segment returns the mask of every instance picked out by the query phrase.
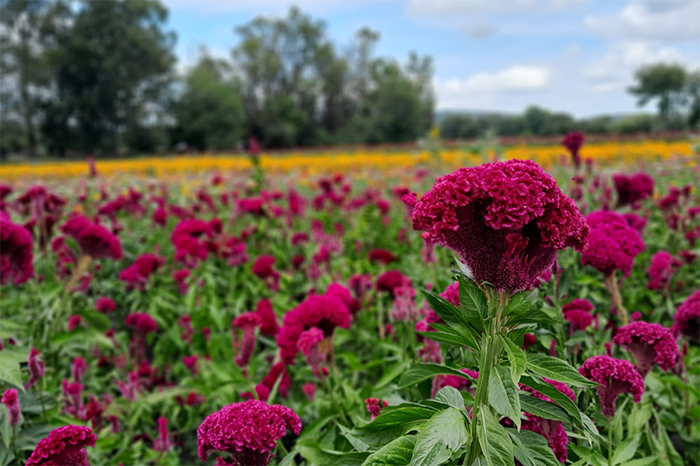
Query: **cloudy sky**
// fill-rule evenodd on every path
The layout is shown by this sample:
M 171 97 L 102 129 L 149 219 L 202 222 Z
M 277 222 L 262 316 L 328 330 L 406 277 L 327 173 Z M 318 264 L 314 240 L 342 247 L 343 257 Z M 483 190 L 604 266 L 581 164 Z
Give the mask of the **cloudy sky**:
M 382 33 L 376 53 L 404 61 L 410 51 L 431 55 L 435 64 L 434 86 L 439 110 L 489 110 L 517 112 L 534 103 L 552 109 L 583 116 L 605 113 L 628 113 L 636 110 L 635 101 L 625 90 L 631 83 L 634 70 L 642 65 L 659 61 L 676 62 L 695 69 L 700 68 L 700 0 L 296 0 L 163 0 L 171 9 L 170 26 L 178 32 L 177 54 L 182 68 L 196 60 L 199 45 L 206 45 L 214 55 L 226 56 L 238 41 L 232 29 L 259 15 L 283 15 L 292 3 L 316 17 L 325 20 L 330 37 L 341 47 L 349 45 L 356 30 L 365 25 Z

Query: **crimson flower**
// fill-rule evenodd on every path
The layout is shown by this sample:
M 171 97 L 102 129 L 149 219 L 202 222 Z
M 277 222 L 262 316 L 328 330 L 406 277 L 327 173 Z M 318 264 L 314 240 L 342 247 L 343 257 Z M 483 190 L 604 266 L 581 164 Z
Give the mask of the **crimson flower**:
M 228 457 L 221 459 L 217 464 L 244 466 L 266 466 L 272 458 L 272 452 L 276 446 L 276 442 L 285 435 L 287 428 L 298 435 L 302 428 L 301 420 L 291 409 L 278 405 L 269 405 L 259 400 L 249 400 L 241 403 L 233 403 L 210 415 L 204 420 L 197 430 L 198 455 L 203 461 L 207 461 L 211 453 L 216 451 L 228 453 Z
M 121 244 L 118 237 L 113 234 L 103 226 L 92 222 L 86 217 L 82 215 L 76 215 L 64 223 L 60 228 L 63 233 L 75 239 L 84 254 L 94 259 L 109 258 L 117 260 L 122 258 L 122 251 Z
M 52 430 L 47 437 L 41 440 L 37 445 L 27 461 L 25 466 L 89 466 L 89 463 L 85 447 L 94 447 L 97 439 L 95 435 L 89 428 L 84 426 L 69 425 Z
M 558 250 L 573 247 L 579 251 L 583 249 L 588 228 L 574 201 L 564 195 L 557 186 L 556 181 L 534 162 L 519 159 L 461 169 L 439 178 L 433 187 L 417 202 L 413 216 L 413 229 L 423 231 L 424 239 L 437 242 L 456 251 L 477 282 L 489 282 L 496 290 L 515 292 L 534 288 L 539 275 L 553 266 Z
M 579 369 L 579 373 L 589 379 L 600 384 L 597 388 L 602 414 L 609 418 L 614 417 L 616 410 L 615 402 L 620 394 L 627 393 L 632 394 L 635 402 L 639 403 L 644 392 L 644 381 L 633 365 L 628 361 L 613 358 L 607 355 L 599 355 L 587 359 Z
M 637 370 L 644 379 L 655 363 L 666 372 L 676 364 L 679 357 L 678 347 L 670 330 L 658 324 L 652 324 L 641 321 L 636 321 L 619 329 L 613 340 L 615 344 L 625 346 L 635 357 Z

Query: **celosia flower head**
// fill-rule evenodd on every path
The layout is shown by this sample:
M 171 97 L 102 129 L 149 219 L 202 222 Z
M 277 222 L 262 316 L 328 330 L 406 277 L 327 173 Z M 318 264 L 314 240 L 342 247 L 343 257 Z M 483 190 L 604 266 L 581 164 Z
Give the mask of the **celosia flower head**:
M 12 222 L 6 214 L 0 211 L 0 284 L 6 284 L 11 280 L 16 286 L 26 282 L 34 276 L 33 261 L 33 242 L 31 234 L 23 227 Z
M 636 321 L 619 329 L 613 340 L 615 344 L 624 346 L 634 355 L 638 372 L 644 379 L 655 363 L 666 372 L 675 365 L 679 357 L 678 347 L 670 330 L 658 324 L 653 324 L 640 321 Z
M 94 433 L 87 427 L 81 426 L 69 425 L 52 430 L 47 437 L 41 440 L 37 445 L 27 461 L 25 466 L 89 466 L 89 464 L 85 447 L 94 447 L 97 439 Z
M 277 317 L 273 310 L 271 301 L 267 299 L 262 299 L 257 304 L 255 313 L 258 317 L 260 326 L 260 333 L 266 336 L 276 336 L 279 331 L 279 326 L 277 322 Z
M 588 239 L 588 244 L 582 255 L 582 264 L 591 265 L 606 276 L 611 275 L 616 269 L 628 276 L 631 271 L 635 257 L 644 250 L 644 243 L 636 230 L 630 227 L 625 218 L 615 212 L 599 211 L 590 214 L 585 218 L 591 229 Z
M 561 308 L 565 319 L 570 323 L 571 334 L 578 330 L 584 330 L 588 328 L 593 321 L 593 315 L 590 314 L 594 307 L 588 300 L 582 299 L 575 299 Z
M 534 288 L 538 275 L 554 266 L 557 251 L 571 246 L 582 251 L 588 228 L 575 203 L 561 192 L 553 178 L 547 174 L 536 163 L 529 161 L 511 160 L 506 162 L 492 163 L 470 168 L 462 168 L 438 179 L 432 189 L 419 200 L 413 214 L 413 229 L 425 231 L 423 235 L 426 240 L 438 242 L 455 250 L 478 282 L 488 282 L 498 290 L 515 292 Z
M 589 379 L 600 384 L 597 388 L 602 414 L 609 418 L 615 415 L 616 409 L 615 403 L 619 395 L 626 393 L 632 394 L 636 403 L 641 402 L 641 397 L 644 392 L 644 383 L 643 379 L 631 363 L 625 360 L 616 359 L 606 355 L 600 355 L 588 358 L 579 369 L 579 373 Z
M 585 137 L 583 133 L 575 131 L 566 134 L 561 143 L 568 150 L 572 157 L 573 162 L 576 168 L 580 167 L 581 159 L 580 154 L 580 150 L 583 145 L 585 141 Z
M 134 329 L 134 331 L 142 334 L 153 333 L 158 331 L 158 326 L 154 319 L 149 315 L 145 313 L 132 313 L 127 316 L 124 324 Z
M 650 290 L 657 290 L 667 288 L 670 284 L 672 278 L 681 263 L 669 253 L 665 251 L 660 251 L 653 256 L 647 273 L 649 281 L 646 287 Z
M 28 359 L 29 379 L 25 385 L 25 389 L 28 389 L 34 386 L 45 373 L 44 362 L 38 359 L 40 352 L 33 347 L 30 350 Z
M 116 310 L 116 303 L 111 299 L 107 297 L 101 297 L 96 300 L 95 309 L 99 312 L 104 313 L 108 313 Z
M 64 223 L 61 227 L 61 231 L 67 235 L 75 239 L 83 253 L 95 259 L 105 258 L 109 258 L 117 260 L 122 258 L 122 251 L 121 244 L 118 237 L 117 237 L 104 227 L 92 222 L 86 217 L 82 215 L 76 215 Z
M 10 426 L 16 426 L 19 422 L 20 418 L 21 410 L 20 404 L 18 398 L 18 393 L 16 389 L 7 389 L 3 394 L 0 401 L 6 405 L 8 416 L 8 422 Z
M 697 290 L 679 306 L 674 317 L 674 324 L 671 330 L 675 336 L 683 335 L 695 342 L 700 342 L 700 290 Z
M 298 435 L 301 430 L 301 419 L 289 408 L 277 405 L 269 405 L 259 400 L 250 400 L 240 403 L 233 403 L 210 415 L 204 420 L 197 430 L 198 456 L 206 462 L 210 454 L 215 451 L 230 453 L 230 458 L 224 460 L 224 464 L 266 466 L 272 457 L 272 453 L 278 440 L 283 437 L 288 429 Z
M 630 176 L 622 174 L 617 174 L 613 175 L 613 182 L 618 195 L 618 205 L 629 205 L 652 196 L 654 188 L 654 179 L 646 173 L 641 172 Z
M 396 289 L 402 286 L 411 286 L 411 280 L 407 277 L 397 270 L 390 270 L 383 273 L 377 278 L 376 287 L 378 291 L 384 291 L 390 293 L 393 297 Z
M 313 327 L 319 328 L 327 339 L 332 335 L 336 327 L 349 328 L 351 319 L 349 310 L 341 300 L 335 296 L 321 295 L 313 295 L 285 315 L 282 328 L 279 333 L 277 343 L 280 348 L 282 360 L 289 364 L 293 364 L 297 351 L 297 343 L 301 333 Z

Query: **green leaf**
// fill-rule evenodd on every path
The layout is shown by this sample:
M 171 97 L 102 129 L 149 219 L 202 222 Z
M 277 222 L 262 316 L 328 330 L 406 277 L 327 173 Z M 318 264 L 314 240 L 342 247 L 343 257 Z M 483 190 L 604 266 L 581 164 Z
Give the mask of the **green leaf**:
M 509 302 L 505 308 L 502 316 L 519 316 L 527 313 L 531 308 L 532 304 L 528 298 L 528 292 L 524 292 L 513 295 Z
M 575 403 L 567 396 L 549 384 L 536 377 L 532 377 L 524 374 L 521 378 L 521 383 L 549 397 L 553 401 L 567 412 L 571 418 L 577 422 L 581 423 L 581 414 Z
M 646 457 L 626 462 L 621 466 L 656 466 L 659 464 L 658 459 L 655 455 L 650 457 Z
M 539 310 L 530 310 L 530 311 L 520 315 L 514 315 L 509 318 L 508 322 L 509 326 L 513 326 L 531 323 L 542 325 L 548 323 L 553 323 L 554 321 L 550 316 Z
M 410 424 L 429 419 L 435 414 L 436 410 L 432 408 L 405 404 L 407 405 L 400 405 L 393 409 L 390 407 L 383 409 L 377 418 L 369 424 L 360 429 L 368 432 L 377 431 L 393 426 Z
M 505 428 L 500 425 L 498 421 L 487 407 L 483 406 L 479 410 L 478 418 L 479 425 L 477 431 L 478 440 L 485 457 L 485 461 L 488 466 L 514 466 L 514 454 L 512 442 Z
M 563 360 L 542 354 L 532 353 L 527 355 L 527 369 L 540 376 L 546 377 L 552 380 L 581 387 L 595 387 L 597 384 L 587 379 L 578 373 L 573 367 Z
M 519 430 L 521 424 L 520 417 L 521 409 L 517 386 L 514 383 L 507 368 L 502 366 L 494 366 L 491 371 L 488 382 L 488 398 L 489 404 L 495 408 L 498 413 L 511 419 Z
M 498 335 L 502 341 L 510 363 L 510 371 L 513 382 L 517 385 L 519 382 L 521 377 L 525 370 L 527 363 L 526 356 L 522 349 L 515 344 L 509 337 L 499 333 Z
M 455 408 L 460 410 L 464 408 L 464 399 L 459 391 L 453 387 L 449 386 L 445 386 L 437 392 L 433 400 Z
M 411 366 L 400 378 L 398 384 L 398 388 L 405 388 L 416 384 L 440 374 L 446 374 L 458 376 L 470 381 L 472 380 L 468 375 L 456 369 L 442 365 L 430 363 L 419 363 Z
M 612 461 L 613 465 L 617 465 L 625 462 L 633 458 L 638 446 L 640 438 L 640 433 L 635 436 L 627 439 L 618 445 L 613 454 Z
M 438 466 L 449 460 L 453 453 L 460 449 L 468 440 L 468 436 L 464 417 L 461 411 L 453 408 L 448 408 L 436 414 L 426 423 L 417 436 L 413 454 L 409 466 Z
M 0 358 L 0 380 L 11 384 L 24 392 L 24 389 L 21 376 L 20 365 L 17 361 L 12 358 L 5 358 L 3 354 L 3 358 Z
M 525 430 L 518 431 L 511 429 L 507 429 L 507 431 L 513 441 L 514 447 L 514 455 L 517 460 L 525 466 L 562 466 L 555 456 L 546 439 L 541 435 L 531 431 Z
M 468 279 L 462 274 L 459 280 L 459 291 L 460 303 L 463 314 L 466 318 L 467 322 L 472 323 L 478 330 L 483 330 L 482 320 L 486 317 L 488 303 L 486 297 L 483 292 L 473 281 Z
M 411 435 L 398 438 L 389 443 L 376 452 L 371 454 L 361 466 L 405 466 L 410 462 L 416 440 L 416 436 Z
M 408 361 L 401 361 L 388 370 L 383 371 L 383 375 L 379 381 L 375 385 L 375 389 L 380 389 L 386 386 L 393 380 L 397 377 L 404 372 L 409 363 Z
M 569 422 L 572 420 L 567 413 L 561 408 L 555 404 L 535 397 L 525 392 L 521 391 L 519 394 L 522 410 L 542 418 L 556 420 L 564 422 Z
M 435 324 L 429 324 L 438 331 L 417 332 L 424 337 L 430 339 L 439 343 L 464 347 L 468 347 L 474 349 L 478 349 L 478 345 L 472 334 L 468 331 L 465 333 L 443 324 L 433 323 Z
M 422 290 L 426 300 L 430 306 L 441 318 L 447 325 L 463 334 L 467 334 L 468 323 L 464 318 L 461 310 L 453 305 L 445 299 L 441 297 L 434 292 L 426 290 Z
M 455 346 L 472 348 L 477 345 L 472 339 L 466 337 L 453 328 L 446 325 L 429 324 L 436 329 L 438 325 L 440 329 L 434 332 L 418 332 L 419 335 L 430 340 L 432 340 L 443 345 L 453 345 Z

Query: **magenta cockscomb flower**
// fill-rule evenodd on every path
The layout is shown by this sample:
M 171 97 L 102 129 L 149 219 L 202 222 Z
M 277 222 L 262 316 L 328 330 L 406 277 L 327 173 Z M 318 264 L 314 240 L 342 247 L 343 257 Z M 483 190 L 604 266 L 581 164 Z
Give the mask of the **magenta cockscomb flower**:
M 453 305 L 458 307 L 460 306 L 459 289 L 459 282 L 448 285 L 442 293 L 440 293 L 440 296 L 449 302 Z
M 240 403 L 233 403 L 210 415 L 204 420 L 197 430 L 198 456 L 206 462 L 210 454 L 216 451 L 230 454 L 217 464 L 245 465 L 266 466 L 271 459 L 278 440 L 283 437 L 288 429 L 298 435 L 302 428 L 301 420 L 291 409 L 278 405 L 269 405 L 256 399 Z
M 634 204 L 653 195 L 654 185 L 654 179 L 646 173 L 641 172 L 629 176 L 622 174 L 617 174 L 613 175 L 613 182 L 618 195 L 618 206 Z
M 169 434 L 167 427 L 168 423 L 167 419 L 162 416 L 157 419 L 159 433 L 158 437 L 154 440 L 153 445 L 153 450 L 161 452 L 168 452 L 172 449 L 173 444 L 170 439 Z
M 99 312 L 107 314 L 116 310 L 116 303 L 111 299 L 107 297 L 101 297 L 96 300 L 95 309 Z
M 597 388 L 602 414 L 609 418 L 614 417 L 616 410 L 615 402 L 620 394 L 627 393 L 632 394 L 635 402 L 639 403 L 644 392 L 644 381 L 631 362 L 624 360 L 616 359 L 606 355 L 600 355 L 588 358 L 579 369 L 579 373 L 589 379 L 600 384 Z
M 75 239 L 79 246 L 83 254 L 89 256 L 94 259 L 108 258 L 117 260 L 122 258 L 122 248 L 118 237 L 102 226 L 92 222 L 86 217 L 82 215 L 76 215 L 64 223 L 60 228 L 63 233 Z
M 455 250 L 478 282 L 488 282 L 498 290 L 515 292 L 534 288 L 538 275 L 554 266 L 557 251 L 571 246 L 579 250 L 583 249 L 588 228 L 575 203 L 561 192 L 553 178 L 547 174 L 536 163 L 529 161 L 511 160 L 506 162 L 486 164 L 471 168 L 462 168 L 438 179 L 433 188 L 418 201 L 413 216 L 413 229 L 424 230 L 423 239 L 438 242 Z
M 173 272 L 172 276 L 177 286 L 180 293 L 184 295 L 188 292 L 188 288 L 187 280 L 190 276 L 190 271 L 187 269 L 181 269 Z
M 0 402 L 4 403 L 7 409 L 8 417 L 8 422 L 11 427 L 15 426 L 19 423 L 21 411 L 20 403 L 18 397 L 18 393 L 16 389 L 7 389 L 0 398 Z
M 582 256 L 582 264 L 591 265 L 606 276 L 612 275 L 615 270 L 620 270 L 627 277 L 631 271 L 635 257 L 644 250 L 644 243 L 638 233 L 629 226 L 625 218 L 613 212 L 599 211 L 587 215 L 586 220 L 591 228 L 588 238 L 588 244 Z
M 83 357 L 75 357 L 72 364 L 71 373 L 72 377 L 75 382 L 81 382 L 84 374 L 88 367 Z
M 592 323 L 594 318 L 590 312 L 594 309 L 593 304 L 584 299 L 575 299 L 561 308 L 565 319 L 569 322 L 571 334 L 579 330 L 586 330 Z
M 369 252 L 368 256 L 369 260 L 373 262 L 377 262 L 383 264 L 388 264 L 397 260 L 397 258 L 394 254 L 389 251 L 385 249 L 374 249 Z
M 637 370 L 644 379 L 655 363 L 663 370 L 667 371 L 675 365 L 679 357 L 678 347 L 670 330 L 658 324 L 652 324 L 640 321 L 636 321 L 619 329 L 613 340 L 615 344 L 626 347 L 635 357 Z
M 94 447 L 97 439 L 94 433 L 88 427 L 82 426 L 69 425 L 52 430 L 47 437 L 41 440 L 37 445 L 27 461 L 25 466 L 90 466 L 85 449 L 87 447 Z
M 271 301 L 267 299 L 262 299 L 257 304 L 255 313 L 259 320 L 260 334 L 267 336 L 276 336 L 279 331 L 279 326 L 277 321 L 277 317 L 273 310 Z
M 251 271 L 274 290 L 278 290 L 279 287 L 280 273 L 273 268 L 276 261 L 276 257 L 269 255 L 262 255 L 257 258 L 252 267 Z
M 370 397 L 365 400 L 366 408 L 369 413 L 370 413 L 370 417 L 372 421 L 378 417 L 381 412 L 382 408 L 387 407 L 389 402 L 385 401 L 381 402 L 378 398 L 374 398 Z
M 34 277 L 33 260 L 33 242 L 31 234 L 23 227 L 12 222 L 9 217 L 4 212 L 0 212 L 0 285 L 8 283 L 11 280 L 16 286 L 24 283 Z
M 30 350 L 28 359 L 29 379 L 25 385 L 25 389 L 31 388 L 44 376 L 45 370 L 44 366 L 44 362 L 38 359 L 40 352 L 33 347 Z
M 195 267 L 198 261 L 207 259 L 209 250 L 207 240 L 213 236 L 214 232 L 210 223 L 202 220 L 193 219 L 183 220 L 176 225 L 171 235 L 171 241 L 176 250 L 175 259 L 185 264 L 190 267 Z
M 376 285 L 376 290 L 387 292 L 393 297 L 396 289 L 402 286 L 411 286 L 411 279 L 407 277 L 397 270 L 390 270 L 383 273 L 377 278 Z
M 666 251 L 660 251 L 653 256 L 647 273 L 649 281 L 646 287 L 650 290 L 669 289 L 673 276 L 681 265 L 681 262 Z
M 297 342 L 302 332 L 312 327 L 316 327 L 323 331 L 325 338 L 331 338 L 336 327 L 349 328 L 351 320 L 350 312 L 343 302 L 335 296 L 315 295 L 310 297 L 285 315 L 282 327 L 278 335 L 277 343 L 280 348 L 282 360 L 288 364 L 293 364 L 297 353 Z
M 361 305 L 359 301 L 353 297 L 349 289 L 340 284 L 336 283 L 331 283 L 326 290 L 325 295 L 330 296 L 334 296 L 340 299 L 348 308 L 351 314 L 354 315 L 360 310 Z
M 152 253 L 146 253 L 137 257 L 132 265 L 123 270 L 119 275 L 119 280 L 126 283 L 128 289 L 144 290 L 150 276 L 166 263 L 164 258 Z
M 572 162 L 577 169 L 579 168 L 581 163 L 580 150 L 583 145 L 585 141 L 585 137 L 583 133 L 577 131 L 573 131 L 566 134 L 561 143 L 569 152 L 572 158 Z
M 307 363 L 311 367 L 313 372 L 317 377 L 322 378 L 324 374 L 323 373 L 322 365 L 326 358 L 326 352 L 321 348 L 321 344 L 325 339 L 323 331 L 314 326 L 309 329 L 301 333 L 297 342 L 297 350 L 304 355 Z
M 240 353 L 235 357 L 235 363 L 240 367 L 247 367 L 249 364 L 255 349 L 256 339 L 256 329 L 260 324 L 260 320 L 257 314 L 252 312 L 247 312 L 240 315 L 234 319 L 231 325 L 233 330 L 240 329 L 241 333 Z
M 695 343 L 700 342 L 700 290 L 697 290 L 679 306 L 674 317 L 674 324 L 672 327 L 672 331 L 675 336 L 683 335 Z
M 77 382 L 70 383 L 66 378 L 62 382 L 62 392 L 65 411 L 69 414 L 80 420 L 86 420 L 87 417 L 85 407 L 83 401 L 83 385 Z

